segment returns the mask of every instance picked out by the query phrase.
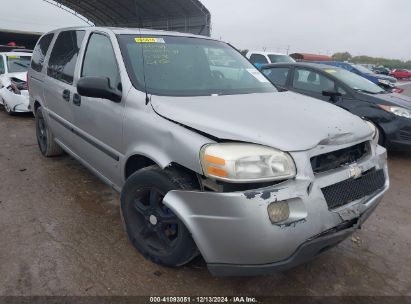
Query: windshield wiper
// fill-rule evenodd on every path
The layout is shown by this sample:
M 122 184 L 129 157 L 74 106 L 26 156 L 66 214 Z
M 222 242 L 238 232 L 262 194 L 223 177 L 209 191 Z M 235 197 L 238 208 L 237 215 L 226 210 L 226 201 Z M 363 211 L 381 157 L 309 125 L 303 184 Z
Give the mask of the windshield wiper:
M 30 67 L 29 66 L 29 64 L 25 64 L 18 62 L 14 62 L 13 64 L 26 68 Z

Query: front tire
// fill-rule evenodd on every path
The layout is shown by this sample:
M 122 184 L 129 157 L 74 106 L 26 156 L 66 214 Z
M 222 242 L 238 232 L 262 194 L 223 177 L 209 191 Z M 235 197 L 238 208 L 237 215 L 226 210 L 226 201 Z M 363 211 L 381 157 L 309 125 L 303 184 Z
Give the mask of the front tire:
M 36 111 L 35 119 L 36 125 L 36 133 L 38 145 L 41 152 L 45 157 L 51 157 L 61 155 L 63 152 L 62 148 L 54 141 L 54 137 L 50 129 L 47 124 L 42 112 L 42 108 L 40 106 Z
M 195 243 L 192 238 L 190 233 L 181 220 L 168 208 L 163 203 L 163 199 L 169 191 L 176 190 L 191 190 L 199 188 L 191 177 L 178 171 L 169 169 L 163 170 L 156 166 L 152 166 L 138 171 L 131 176 L 127 181 L 121 193 L 121 214 L 129 239 L 136 249 L 146 258 L 153 262 L 164 266 L 173 267 L 181 266 L 189 262 L 199 254 Z
M 3 105 L 5 110 L 8 115 L 13 116 L 15 114 L 5 100 L 3 100 Z

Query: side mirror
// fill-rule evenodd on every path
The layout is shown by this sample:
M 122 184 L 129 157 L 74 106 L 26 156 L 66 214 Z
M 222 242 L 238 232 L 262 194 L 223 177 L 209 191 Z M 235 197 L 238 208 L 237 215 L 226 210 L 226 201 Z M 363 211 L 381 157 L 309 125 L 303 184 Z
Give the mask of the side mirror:
M 322 94 L 323 96 L 330 97 L 330 101 L 333 102 L 337 102 L 339 98 L 343 96 L 341 93 L 334 91 L 323 91 Z
M 78 80 L 77 87 L 78 93 L 82 96 L 107 99 L 117 103 L 121 102 L 122 96 L 120 92 L 110 87 L 110 82 L 109 78 L 101 77 L 83 77 Z
M 341 93 L 334 91 L 323 91 L 322 94 L 323 96 L 335 98 L 336 97 L 341 97 L 342 95 Z

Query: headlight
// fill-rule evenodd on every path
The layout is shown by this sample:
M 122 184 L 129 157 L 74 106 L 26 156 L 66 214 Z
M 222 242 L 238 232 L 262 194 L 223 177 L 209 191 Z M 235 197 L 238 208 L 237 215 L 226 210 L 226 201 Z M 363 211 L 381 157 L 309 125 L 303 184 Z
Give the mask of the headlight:
M 252 144 L 232 143 L 214 144 L 206 145 L 201 151 L 201 161 L 204 173 L 208 177 L 228 182 L 241 183 L 272 181 L 284 180 L 292 178 L 296 175 L 296 168 L 291 156 L 287 153 L 271 148 Z
M 375 124 L 367 120 L 365 120 L 365 121 L 372 131 L 373 133 L 372 138 L 374 139 L 372 140 L 375 145 L 377 145 L 379 141 L 379 136 L 380 136 L 378 128 L 374 125 Z
M 411 119 L 411 111 L 407 109 L 400 107 L 395 106 L 379 105 L 379 107 L 386 111 L 391 113 L 397 116 L 403 117 Z
M 385 85 L 390 85 L 391 84 L 390 81 L 381 79 L 378 79 L 378 82 Z

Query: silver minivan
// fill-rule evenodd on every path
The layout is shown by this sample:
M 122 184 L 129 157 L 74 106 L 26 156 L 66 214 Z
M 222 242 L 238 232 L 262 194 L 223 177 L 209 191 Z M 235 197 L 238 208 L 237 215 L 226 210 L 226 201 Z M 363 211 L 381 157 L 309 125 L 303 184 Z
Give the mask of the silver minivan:
M 335 106 L 291 92 L 279 92 L 254 66 L 229 44 L 208 38 L 186 34 L 146 30 L 87 27 L 58 30 L 43 35 L 35 49 L 29 74 L 30 104 L 36 118 L 37 139 L 42 154 L 47 157 L 59 155 L 63 150 L 73 156 L 105 182 L 121 193 L 121 213 L 130 242 L 147 258 L 158 264 L 173 267 L 183 265 L 201 254 L 213 275 L 258 275 L 286 269 L 304 262 L 344 240 L 363 224 L 379 203 L 389 186 L 386 151 L 378 145 L 378 132 L 373 125 Z

